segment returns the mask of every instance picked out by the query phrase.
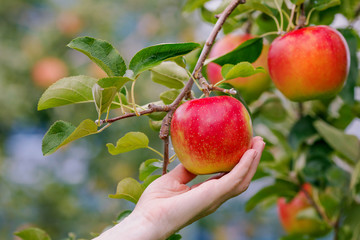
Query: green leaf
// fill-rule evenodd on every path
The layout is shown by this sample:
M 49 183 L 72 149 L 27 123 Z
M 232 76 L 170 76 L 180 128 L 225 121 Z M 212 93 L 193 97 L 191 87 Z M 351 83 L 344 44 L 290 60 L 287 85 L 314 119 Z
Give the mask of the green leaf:
M 139 180 L 142 181 L 143 181 L 156 170 L 162 168 L 162 163 L 160 160 L 156 159 L 149 159 L 141 163 L 139 170 Z
M 227 74 L 234 66 L 233 64 L 226 64 L 222 66 L 221 71 L 221 75 L 223 76 L 224 80 Z
M 131 59 L 129 68 L 133 71 L 135 76 L 139 73 L 159 65 L 163 61 L 172 58 L 185 55 L 195 49 L 200 47 L 200 45 L 196 43 L 177 43 L 173 44 L 161 44 L 148 47 L 141 50 Z
M 97 84 L 101 87 L 104 88 L 115 87 L 117 90 L 118 92 L 124 85 L 124 84 L 130 81 L 132 81 L 134 80 L 127 77 L 105 77 L 107 78 L 102 78 L 98 80 Z M 126 89 L 125 89 L 121 91 L 126 95 Z
M 180 89 L 184 87 L 184 85 L 183 81 L 187 81 L 189 78 L 189 76 L 186 70 L 174 62 L 162 62 L 161 64 L 151 69 L 151 79 L 156 83 L 158 83 L 170 88 L 173 88 Z
M 321 11 L 328 9 L 328 8 L 336 6 L 341 4 L 341 1 L 339 0 L 311 0 L 311 2 L 316 10 Z
M 296 195 L 298 191 L 298 187 L 292 183 L 285 181 L 281 180 L 277 180 L 274 184 L 269 186 L 265 187 L 258 192 L 250 198 L 247 202 L 245 206 L 245 210 L 248 211 L 252 210 L 255 207 L 260 203 L 274 196 L 291 198 L 295 196 Z
M 108 76 L 123 76 L 126 71 L 126 66 L 124 61 L 117 50 L 109 43 L 106 41 L 93 38 L 89 37 L 78 37 L 80 38 L 73 39 L 67 46 L 83 53 L 87 56 L 102 69 L 106 72 Z
M 222 66 L 226 64 L 237 64 L 241 62 L 246 62 L 246 61 L 251 63 L 257 60 L 261 53 L 263 45 L 262 44 L 262 38 L 255 38 L 248 40 L 243 43 L 239 46 L 227 54 L 210 61 L 216 63 Z
M 300 220 L 303 219 L 315 220 L 316 221 L 321 222 L 321 220 L 318 214 L 314 208 L 313 207 L 309 207 L 302 210 L 297 213 L 296 218 Z
M 245 4 L 245 5 L 249 5 L 247 6 L 252 8 L 252 9 L 260 11 L 270 16 L 274 16 L 273 12 L 271 10 L 268 6 L 264 4 L 259 1 L 250 1 Z
M 99 116 L 99 118 L 101 114 L 107 111 L 112 102 L 115 97 L 117 92 L 117 88 L 116 87 L 102 88 L 97 84 L 95 84 L 92 90 L 96 108 Z
M 125 83 L 129 81 L 132 81 L 132 79 L 125 77 L 110 77 L 106 78 L 102 78 L 93 86 L 92 90 L 96 108 L 99 116 L 103 113 L 107 111 L 109 107 L 113 102 L 117 93 L 118 93 Z M 127 100 L 125 99 L 127 98 L 122 98 L 122 100 Z M 125 101 L 124 105 L 125 103 L 126 105 L 127 101 Z
M 316 131 L 313 125 L 314 120 L 312 117 L 308 116 L 303 116 L 305 117 L 300 118 L 293 126 L 290 131 L 288 139 L 291 147 L 296 150 L 300 145 L 310 137 L 316 134 Z
M 13 234 L 24 240 L 51 240 L 50 236 L 43 230 L 38 228 L 34 228 L 30 227 L 32 228 L 28 228 L 15 233 Z
M 132 213 L 132 210 L 127 210 L 123 211 L 118 215 L 116 219 L 116 223 L 119 223 Z
M 355 166 L 351 175 L 350 188 L 355 198 L 359 198 L 360 200 L 360 160 Z
M 349 47 L 350 53 L 350 66 L 348 76 L 345 84 L 343 88 L 340 93 L 340 95 L 344 100 L 346 102 L 350 104 L 354 104 L 355 102 L 355 88 L 356 84 L 359 74 L 357 52 L 357 43 L 358 37 L 356 32 L 352 29 L 339 29 L 339 30 L 346 40 L 347 43 Z
M 143 194 L 144 189 L 140 183 L 134 179 L 132 178 L 125 178 L 118 183 L 116 193 L 108 196 L 111 198 L 120 199 L 124 199 L 132 202 L 136 204 L 141 196 L 142 192 Z
M 175 89 L 171 89 L 171 90 L 166 91 L 160 94 L 160 98 L 164 103 L 165 104 L 171 104 L 176 98 L 180 93 L 180 90 Z
M 186 12 L 191 12 L 204 5 L 204 3 L 208 2 L 210 0 L 187 0 L 184 6 L 183 7 L 183 11 Z
M 149 125 L 151 129 L 157 132 L 159 132 L 161 128 L 162 122 L 163 121 L 155 121 L 151 119 L 149 119 Z
M 229 70 L 228 71 L 225 76 L 225 80 L 229 80 L 240 77 L 247 77 L 253 75 L 257 73 L 264 73 L 266 72 L 264 68 L 263 67 L 259 67 L 255 68 L 251 63 L 247 62 L 242 62 L 237 64 Z
M 38 110 L 42 110 L 55 107 L 71 104 L 80 103 L 84 103 L 93 102 L 92 91 L 92 87 L 97 81 L 97 79 L 86 76 L 75 76 L 63 78 L 51 85 L 42 95 L 38 103 Z
M 168 238 L 166 239 L 169 240 L 178 240 L 182 239 L 182 236 L 179 234 L 173 234 Z
M 352 135 L 345 134 L 344 132 L 337 129 L 332 126 L 321 120 L 314 121 L 315 128 L 324 139 L 329 145 L 343 156 L 347 157 L 353 164 L 359 160 L 360 156 L 360 145 L 359 140 L 356 136 Z
M 283 104 L 279 98 L 275 97 L 276 98 L 269 98 L 261 105 L 259 109 L 261 116 L 273 122 L 281 122 L 285 120 L 287 115 L 287 111 L 284 107 Z
M 299 5 L 305 2 L 305 0 L 291 0 L 292 3 L 296 5 Z
M 80 138 L 97 133 L 97 126 L 94 121 L 90 119 L 86 119 L 80 123 L 78 127 L 76 127 L 70 123 L 63 121 L 56 121 L 50 128 L 45 135 L 42 142 L 42 151 L 45 156 L 51 154 L 60 148 L 60 147 Z
M 143 148 L 147 148 L 148 146 L 149 140 L 147 136 L 144 133 L 140 132 L 129 132 L 117 141 L 116 148 L 113 144 L 109 143 L 105 145 L 108 147 L 109 154 L 116 155 L 122 153 L 128 152 L 136 149 Z

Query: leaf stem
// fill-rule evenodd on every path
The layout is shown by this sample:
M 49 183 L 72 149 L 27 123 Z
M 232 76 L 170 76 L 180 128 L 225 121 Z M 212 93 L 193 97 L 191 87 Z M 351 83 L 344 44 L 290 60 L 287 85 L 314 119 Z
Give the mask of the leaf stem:
M 120 105 L 121 110 L 122 114 L 125 114 L 125 111 L 124 106 L 122 102 L 121 96 L 119 92 L 117 92 L 117 95 L 119 99 Z
M 306 27 L 309 23 L 311 15 L 315 9 L 316 8 L 312 8 L 309 12 L 306 19 L 305 24 Z
M 292 7 L 290 18 L 289 21 L 286 31 L 287 32 L 289 32 L 290 29 L 295 27 L 293 23 L 293 19 L 295 14 L 296 6 L 294 3 L 293 9 Z
M 172 162 L 176 159 L 177 155 L 175 154 L 169 158 L 169 162 L 171 163 Z
M 155 149 L 149 146 L 147 146 L 147 148 L 156 153 L 162 158 L 164 158 L 164 155 Z
M 134 80 L 131 86 L 131 96 L 133 108 L 134 111 L 136 116 L 140 116 L 139 111 L 138 113 L 135 101 L 135 96 L 134 92 L 135 84 L 137 79 L 134 79 Z
M 101 133 L 103 131 L 111 125 L 111 123 L 106 124 L 104 127 L 103 127 L 97 131 L 97 133 Z
M 279 35 L 279 32 L 269 32 L 262 34 L 260 37 L 262 38 L 266 36 L 273 35 Z
M 283 14 L 281 8 L 281 7 L 277 1 L 278 0 L 274 0 L 275 4 L 280 16 L 280 31 L 278 32 L 283 32 L 283 22 L 284 24 Z

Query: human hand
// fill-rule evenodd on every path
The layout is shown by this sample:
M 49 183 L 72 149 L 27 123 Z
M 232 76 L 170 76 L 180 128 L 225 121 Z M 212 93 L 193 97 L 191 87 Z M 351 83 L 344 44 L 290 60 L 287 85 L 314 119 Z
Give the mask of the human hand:
M 255 137 L 252 141 L 252 147 L 243 156 L 237 165 L 228 173 L 222 173 L 213 177 L 202 183 L 190 187 L 185 185 L 197 176 L 189 172 L 180 164 L 170 172 L 156 180 L 147 187 L 138 202 L 134 210 L 130 216 L 116 226 L 117 231 L 112 230 L 112 234 L 108 234 L 108 238 L 99 238 L 98 240 L 103 239 L 132 239 L 165 239 L 175 232 L 197 220 L 212 213 L 223 203 L 229 199 L 239 195 L 247 189 L 255 173 L 265 145 L 261 137 Z M 110 235 L 116 237 L 110 238 Z

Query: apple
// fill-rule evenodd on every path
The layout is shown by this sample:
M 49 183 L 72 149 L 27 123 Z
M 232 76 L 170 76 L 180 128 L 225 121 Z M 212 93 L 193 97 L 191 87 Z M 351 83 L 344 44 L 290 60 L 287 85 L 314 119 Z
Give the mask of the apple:
M 249 149 L 252 137 L 252 125 L 250 117 L 246 109 L 241 102 L 234 98 L 229 96 L 218 96 L 192 100 L 183 103 L 175 112 L 171 122 L 171 138 L 173 147 L 176 154 L 180 161 L 187 170 L 195 174 L 209 174 L 219 172 L 228 172 L 238 163 L 245 151 Z
M 53 57 L 45 57 L 36 62 L 32 69 L 32 78 L 35 84 L 40 87 L 46 88 L 58 80 L 68 75 L 68 69 L 65 63 L 61 60 L 57 58 Z
M 276 87 L 289 99 L 293 101 L 302 101 L 332 97 L 341 90 L 348 75 L 350 60 L 349 48 L 344 38 L 339 32 L 332 28 L 327 26 L 312 26 L 292 31 L 275 39 L 270 46 L 268 57 L 268 63 L 270 75 Z
M 302 189 L 290 202 L 286 202 L 286 198 L 279 198 L 277 203 L 278 207 L 278 212 L 281 224 L 285 230 L 288 234 L 303 234 L 313 236 L 321 236 L 327 233 L 329 229 L 326 224 L 319 220 L 311 219 L 298 219 L 298 215 L 301 211 L 312 207 L 308 199 L 303 191 L 304 190 L 312 196 L 312 187 L 309 183 L 305 183 L 302 187 Z
M 78 14 L 68 11 L 65 12 L 61 12 L 56 20 L 57 27 L 60 32 L 67 36 L 72 37 L 76 35 L 83 30 L 83 21 Z
M 271 80 L 268 73 L 267 60 L 267 56 L 269 45 L 265 44 L 264 43 L 262 52 L 258 59 L 253 63 L 253 67 L 264 67 L 267 73 L 258 73 L 248 77 L 241 77 L 233 79 L 226 81 L 239 91 L 243 98 L 248 102 L 255 100 L 261 95 L 261 93 L 268 89 L 271 83 Z M 244 42 L 254 37 L 249 34 L 237 35 L 233 34 L 229 34 L 214 44 L 209 55 L 210 58 L 214 58 L 219 57 L 233 50 Z M 209 63 L 207 67 L 207 73 L 209 81 L 214 84 L 222 80 L 223 78 L 221 74 L 221 66 L 215 63 Z

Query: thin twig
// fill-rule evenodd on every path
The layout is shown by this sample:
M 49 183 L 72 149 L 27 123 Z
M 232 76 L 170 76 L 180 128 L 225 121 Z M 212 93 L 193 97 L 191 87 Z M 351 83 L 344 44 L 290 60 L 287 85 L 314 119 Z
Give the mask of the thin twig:
M 328 217 L 323 209 L 316 203 L 311 195 L 307 190 L 302 187 L 301 186 L 301 190 L 305 195 L 309 202 L 314 208 L 316 211 L 326 223 L 330 226 L 334 226 L 334 224 Z
M 119 120 L 131 117 L 139 116 L 149 114 L 155 112 L 166 112 L 170 111 L 170 109 L 169 105 L 160 106 L 153 104 L 149 104 L 148 107 L 148 109 L 138 112 L 138 116 L 136 113 L 128 113 L 114 118 L 102 120 L 98 121 L 100 126 L 105 123 L 112 123 Z

